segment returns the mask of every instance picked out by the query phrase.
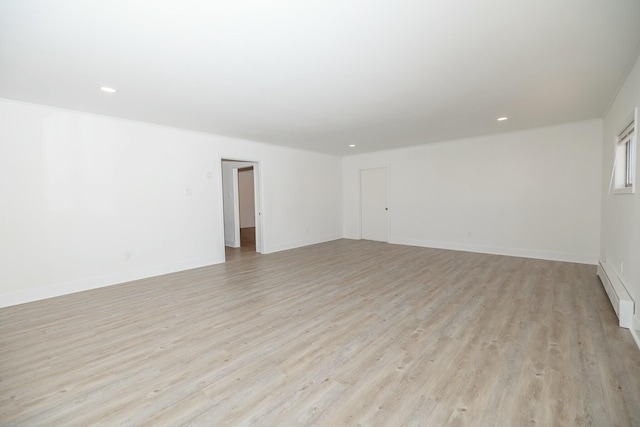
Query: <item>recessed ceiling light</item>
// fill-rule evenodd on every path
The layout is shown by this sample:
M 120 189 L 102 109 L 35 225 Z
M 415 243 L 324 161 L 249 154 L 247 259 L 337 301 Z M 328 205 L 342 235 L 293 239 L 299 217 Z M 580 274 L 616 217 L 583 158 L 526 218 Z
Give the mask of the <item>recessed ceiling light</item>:
M 504 121 L 508 119 L 508 117 L 500 117 L 496 120 L 499 121 Z
M 103 87 L 100 87 L 100 90 L 107 93 L 116 93 L 117 91 L 116 89 L 109 87 L 105 86 L 101 86 Z
M 350 144 L 349 147 L 354 147 L 357 145 L 353 144 Z

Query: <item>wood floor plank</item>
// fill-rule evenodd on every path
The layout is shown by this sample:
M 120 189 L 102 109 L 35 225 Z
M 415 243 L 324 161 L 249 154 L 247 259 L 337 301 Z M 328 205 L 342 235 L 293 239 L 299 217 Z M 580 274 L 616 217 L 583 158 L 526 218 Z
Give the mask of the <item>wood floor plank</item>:
M 617 320 L 593 266 L 403 246 L 363 241 L 340 240 L 267 255 L 255 254 L 255 242 L 227 251 L 227 263 L 0 309 L 0 425 L 16 426 L 155 425 L 320 426 L 347 425 L 445 425 L 468 426 L 537 425 L 640 425 L 640 353 L 628 331 L 617 327 Z

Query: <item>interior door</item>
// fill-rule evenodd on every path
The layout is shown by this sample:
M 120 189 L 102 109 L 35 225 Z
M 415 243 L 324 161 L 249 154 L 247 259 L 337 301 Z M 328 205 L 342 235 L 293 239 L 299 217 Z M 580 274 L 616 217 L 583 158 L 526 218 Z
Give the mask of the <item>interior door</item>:
M 386 167 L 370 169 L 364 169 L 360 171 L 361 195 L 361 239 L 370 240 L 388 242 L 388 172 Z

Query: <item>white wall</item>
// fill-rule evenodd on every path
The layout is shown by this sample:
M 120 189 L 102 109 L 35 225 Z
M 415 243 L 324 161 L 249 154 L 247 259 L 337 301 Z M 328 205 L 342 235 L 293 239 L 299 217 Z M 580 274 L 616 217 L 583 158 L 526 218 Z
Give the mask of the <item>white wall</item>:
M 343 176 L 344 236 L 356 239 L 360 237 L 359 188 L 359 169 L 389 166 L 389 243 L 395 243 L 596 264 L 599 250 L 601 144 L 602 120 L 594 120 L 519 132 L 424 145 L 417 147 L 350 156 L 343 159 Z
M 254 182 L 254 174 L 253 169 L 249 170 L 239 171 L 238 178 L 239 206 L 240 228 L 255 227 L 255 205 Z
M 602 159 L 602 226 L 600 262 L 608 263 L 618 276 L 634 301 L 636 306 L 632 330 L 636 341 L 640 346 L 640 311 L 637 306 L 640 302 L 640 191 L 636 181 L 636 194 L 615 195 L 611 179 L 615 155 L 615 138 L 627 118 L 635 107 L 640 107 L 640 60 L 638 60 L 606 115 L 604 121 Z M 636 162 L 636 180 L 640 178 L 640 171 Z
M 239 158 L 260 162 L 263 185 L 264 249 L 266 253 L 341 237 L 341 165 L 340 158 L 253 142 L 38 106 L 0 100 L 0 307 L 164 273 L 222 262 L 224 257 L 221 180 L 221 158 Z

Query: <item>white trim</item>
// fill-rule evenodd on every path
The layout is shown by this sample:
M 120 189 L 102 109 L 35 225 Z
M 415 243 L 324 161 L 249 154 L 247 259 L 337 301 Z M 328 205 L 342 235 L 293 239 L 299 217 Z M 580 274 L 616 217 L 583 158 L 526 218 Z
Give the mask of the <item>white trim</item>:
M 627 194 L 635 194 L 636 180 L 635 172 L 637 160 L 636 155 L 636 149 L 638 142 L 638 109 L 636 106 L 620 128 L 615 137 L 614 176 L 614 194 L 618 195 Z M 628 188 L 619 184 L 618 167 L 621 167 L 619 151 L 619 145 L 623 142 L 628 139 L 627 136 L 631 133 L 627 128 L 633 126 L 632 136 L 629 139 L 631 140 L 630 147 L 631 151 L 629 155 L 630 159 L 629 161 L 631 169 L 627 171 L 625 161 L 625 172 L 631 174 L 631 184 Z
M 639 349 L 640 349 L 640 320 L 636 315 L 632 320 L 632 326 L 629 330 L 635 342 Z
M 638 329 L 631 328 L 629 329 L 634 340 L 639 350 L 640 348 L 640 330 Z
M 633 328 L 629 328 L 629 332 L 631 332 L 631 337 L 632 335 L 633 339 L 638 347 L 638 350 L 640 350 L 640 325 L 636 324 L 639 323 L 634 321 Z
M 331 235 L 327 236 L 318 238 L 302 240 L 293 242 L 289 242 L 271 246 L 265 249 L 264 254 L 272 253 L 312 245 L 341 239 L 344 238 L 340 235 Z
M 627 291 L 622 281 L 610 264 L 605 261 L 600 261 L 598 265 L 597 274 L 600 279 L 619 320 L 619 326 L 625 328 L 632 328 L 634 309 L 634 302 Z
M 225 238 L 225 245 L 226 247 L 237 248 L 241 246 L 235 242 L 237 241 L 231 240 L 226 240 Z
M 222 255 L 222 262 L 226 262 L 226 255 L 225 251 L 226 243 L 225 234 L 224 211 L 224 196 L 223 179 L 223 175 L 222 158 L 218 155 L 216 158 L 216 167 L 218 168 L 218 172 L 219 184 L 217 189 L 218 193 L 218 203 L 219 209 L 218 209 L 220 221 L 219 222 L 219 230 L 221 230 L 222 236 L 220 248 L 220 252 Z
M 626 187 L 616 188 L 614 192 L 616 195 L 623 194 L 634 194 L 635 192 L 635 183 L 634 185 L 630 187 Z
M 233 247 L 237 248 L 241 246 L 240 231 L 240 223 L 239 200 L 239 168 L 235 166 L 232 170 L 232 194 L 233 198 L 234 228 Z
M 179 262 L 168 265 L 163 264 L 142 269 L 104 276 L 63 283 L 59 283 L 48 285 L 33 289 L 29 289 L 0 295 L 0 308 L 41 300 L 45 299 L 124 283 L 136 280 L 148 278 L 217 264 L 224 262 L 224 258 L 207 257 Z
M 255 233 L 256 253 L 264 253 L 264 220 L 263 222 L 264 214 L 264 197 L 263 192 L 264 188 L 263 181 L 263 175 L 262 171 L 263 167 L 262 162 L 258 161 L 253 162 L 254 182 L 254 196 L 255 218 Z
M 223 198 L 224 200 L 224 188 L 222 178 L 222 163 L 227 162 L 250 163 L 253 168 L 254 178 L 254 195 L 256 239 L 256 253 L 267 253 L 264 248 L 266 247 L 265 236 L 265 220 L 264 222 L 265 212 L 264 196 L 265 189 L 263 177 L 263 162 L 255 159 L 243 160 L 238 160 L 233 156 L 220 156 L 219 161 L 221 170 L 220 177 L 221 177 L 220 186 Z M 237 223 L 237 246 L 232 242 L 225 240 L 225 246 L 236 247 L 240 247 L 239 224 L 239 208 L 236 204 L 235 210 L 238 216 Z M 223 233 L 224 231 L 224 208 L 222 208 L 223 216 L 222 215 Z M 234 187 L 235 192 L 237 192 L 237 182 L 235 182 Z M 237 181 L 237 170 L 233 173 Z
M 558 252 L 552 251 L 542 251 L 514 248 L 509 248 L 479 245 L 475 245 L 452 242 L 443 242 L 406 238 L 396 238 L 389 241 L 389 243 L 432 248 L 481 253 L 497 255 L 510 256 L 537 259 L 595 265 L 598 263 L 598 256 Z

